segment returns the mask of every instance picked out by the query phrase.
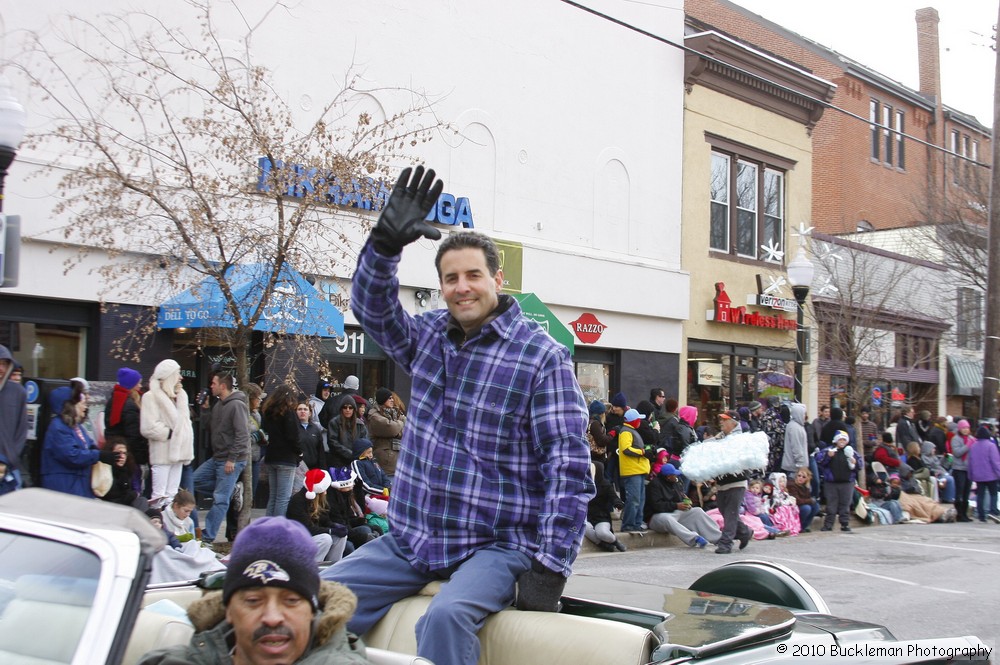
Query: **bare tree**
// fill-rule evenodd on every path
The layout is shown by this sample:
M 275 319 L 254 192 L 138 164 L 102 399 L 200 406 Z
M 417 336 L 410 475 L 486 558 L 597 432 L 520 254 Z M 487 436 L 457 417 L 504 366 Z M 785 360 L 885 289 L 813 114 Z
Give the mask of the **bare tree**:
M 255 325 L 274 307 L 281 272 L 287 265 L 306 275 L 349 276 L 369 217 L 363 211 L 378 208 L 389 172 L 408 160 L 411 149 L 447 127 L 434 116 L 434 102 L 422 92 L 400 88 L 364 88 L 352 63 L 339 83 L 324 73 L 316 88 L 335 91 L 312 111 L 295 110 L 276 88 L 268 67 L 253 60 L 253 44 L 275 12 L 293 11 L 278 1 L 251 19 L 234 3 L 193 0 L 168 5 L 176 26 L 147 11 L 102 15 L 91 20 L 74 16 L 58 18 L 47 32 L 27 35 L 24 52 L 12 62 L 44 95 L 50 117 L 45 131 L 29 138 L 29 146 L 59 157 L 40 173 L 57 176 L 59 184 L 54 214 L 67 221 L 61 230 L 66 244 L 79 249 L 64 267 L 72 271 L 91 253 L 103 258 L 101 302 L 143 301 L 154 303 L 200 283 L 217 285 L 232 323 L 210 333 L 231 348 L 240 384 L 249 381 L 247 351 Z M 156 328 L 155 307 L 133 314 L 132 328 L 114 350 L 122 358 L 136 360 Z M 265 345 L 281 344 L 299 353 L 301 361 L 323 370 L 318 338 L 289 340 L 278 323 L 269 329 Z M 234 281 L 236 267 L 264 266 L 260 287 L 251 298 L 241 297 Z M 244 472 L 244 509 L 240 517 L 241 526 L 250 519 L 250 464 Z M 383 98 L 399 106 L 393 113 L 382 111 Z M 242 36 L 233 40 L 234 18 Z M 222 23 L 228 39 L 219 36 Z M 217 17 L 225 9 L 225 23 Z
M 832 236 L 814 234 L 814 246 L 817 274 L 813 286 L 813 303 L 819 333 L 820 364 L 830 376 L 844 377 L 848 414 L 871 402 L 872 388 L 917 375 L 936 385 L 940 353 L 939 338 L 950 325 L 936 316 L 935 291 L 927 288 L 929 272 L 939 279 L 948 273 L 938 265 Z M 931 400 L 931 395 L 907 395 L 906 402 L 915 403 Z
M 218 286 L 233 325 L 219 332 L 235 354 L 237 380 L 248 381 L 247 351 L 252 330 L 274 305 L 275 289 L 284 265 L 309 275 L 349 275 L 369 218 L 362 211 L 377 208 L 387 195 L 386 178 L 411 155 L 410 150 L 446 127 L 433 114 L 434 103 L 425 93 L 399 88 L 364 88 L 353 64 L 338 83 L 332 76 L 321 82 L 321 89 L 336 88 L 311 114 L 295 111 L 274 86 L 270 69 L 253 61 L 253 45 L 274 12 L 291 11 L 278 1 L 252 21 L 235 4 L 193 0 L 171 7 L 171 16 L 185 16 L 199 28 L 195 34 L 145 11 L 100 16 L 93 20 L 71 16 L 58 20 L 54 32 L 30 35 L 16 65 L 47 98 L 52 116 L 47 130 L 30 138 L 33 147 L 58 151 L 60 161 L 46 170 L 59 175 L 59 200 L 53 212 L 68 221 L 62 229 L 64 240 L 80 250 L 64 266 L 71 271 L 89 254 L 100 252 L 108 258 L 98 270 L 103 279 L 102 302 L 121 301 L 126 294 L 143 293 L 146 302 L 156 302 L 206 279 Z M 114 348 L 119 358 L 136 360 L 155 330 L 155 308 L 133 315 L 131 332 Z M 236 293 L 233 266 L 264 265 L 261 288 L 250 301 Z M 298 339 L 290 347 L 318 370 L 324 362 L 312 340 Z M 229 37 L 234 14 L 244 27 L 238 40 L 220 38 L 218 8 L 225 7 Z M 397 112 L 383 113 L 379 98 L 402 102 Z M 268 334 L 283 337 L 286 330 L 276 323 Z

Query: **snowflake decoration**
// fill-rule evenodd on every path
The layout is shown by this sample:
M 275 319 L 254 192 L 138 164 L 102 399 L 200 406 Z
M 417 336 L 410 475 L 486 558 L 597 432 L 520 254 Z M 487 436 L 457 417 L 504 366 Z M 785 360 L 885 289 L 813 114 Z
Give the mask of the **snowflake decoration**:
M 784 277 L 779 275 L 779 276 L 768 275 L 767 278 L 769 282 L 768 286 L 764 288 L 763 293 L 766 295 L 770 295 L 779 291 L 781 287 L 785 285 L 786 281 Z
M 829 259 L 836 261 L 838 261 L 842 258 L 839 254 L 837 248 L 833 246 L 824 244 L 821 249 L 814 249 L 814 255 L 819 262 L 824 263 Z
M 815 291 L 815 295 L 827 295 L 839 292 L 839 289 L 833 285 L 831 277 L 828 276 L 823 278 L 824 280 L 821 286 L 818 287 Z
M 761 245 L 760 247 L 766 255 L 763 260 L 771 262 L 780 262 L 784 255 L 784 251 L 780 249 L 778 245 L 776 245 L 774 237 L 768 240 L 767 245 Z
M 800 244 L 804 243 L 804 242 L 807 237 L 811 237 L 811 233 L 814 227 L 810 226 L 806 227 L 805 223 L 800 223 L 798 229 L 792 231 L 793 235 L 800 237 Z

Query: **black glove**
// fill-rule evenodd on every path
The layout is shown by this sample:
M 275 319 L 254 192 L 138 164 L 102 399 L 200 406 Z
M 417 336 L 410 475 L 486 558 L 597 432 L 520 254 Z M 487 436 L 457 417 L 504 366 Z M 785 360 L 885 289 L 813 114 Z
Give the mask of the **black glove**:
M 539 561 L 533 561 L 531 569 L 523 574 L 518 580 L 518 589 L 516 606 L 518 610 L 558 612 L 561 606 L 560 599 L 566 583 L 566 577 L 544 567 Z
M 106 464 L 110 465 L 114 465 L 118 458 L 118 454 L 112 450 L 102 450 L 99 454 L 99 461 Z
M 346 537 L 348 534 L 348 530 L 346 526 L 338 523 L 334 523 L 329 529 L 330 535 L 337 538 Z
M 442 180 L 435 180 L 435 171 L 428 169 L 425 174 L 423 165 L 418 165 L 410 179 L 411 169 L 407 168 L 402 171 L 391 193 L 389 200 L 371 233 L 371 238 L 375 248 L 382 255 L 388 257 L 398 256 L 404 247 L 422 237 L 437 241 L 441 236 L 441 231 L 424 221 L 426 217 L 436 203 L 443 189 Z
M 620 499 L 619 499 L 615 501 L 613 505 L 614 509 L 615 509 L 620 511 L 624 509 L 625 505 L 625 503 Z

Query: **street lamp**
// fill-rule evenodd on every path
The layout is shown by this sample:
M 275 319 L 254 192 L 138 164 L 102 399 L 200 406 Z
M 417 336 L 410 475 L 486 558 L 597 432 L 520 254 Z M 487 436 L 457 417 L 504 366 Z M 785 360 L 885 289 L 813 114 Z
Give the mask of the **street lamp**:
M 18 148 L 26 130 L 26 116 L 24 108 L 13 96 L 9 80 L 4 76 L 0 74 L 0 212 L 2 212 L 3 205 L 3 188 L 8 169 L 14 160 Z M 4 248 L 0 244 L 0 252 Z
M 795 382 L 794 391 L 796 400 L 802 403 L 802 395 L 803 369 L 805 350 L 804 305 L 814 276 L 814 266 L 807 256 L 803 241 L 795 257 L 787 266 L 788 281 L 792 288 L 793 293 L 798 305 L 797 310 Z
M 18 148 L 26 130 L 25 110 L 12 95 L 10 82 L 0 74 L 0 287 L 16 285 L 16 278 L 7 279 L 8 272 L 13 272 L 7 250 L 8 240 L 7 221 L 3 214 L 3 201 L 4 183 L 8 169 L 13 162 Z M 13 240 L 16 236 L 11 235 L 11 245 L 15 244 Z

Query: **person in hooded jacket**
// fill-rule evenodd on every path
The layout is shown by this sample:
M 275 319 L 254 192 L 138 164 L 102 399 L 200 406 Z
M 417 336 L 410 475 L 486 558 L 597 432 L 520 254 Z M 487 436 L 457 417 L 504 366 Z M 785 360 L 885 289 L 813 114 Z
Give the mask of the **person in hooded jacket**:
M 141 399 L 140 392 L 142 377 L 138 371 L 125 367 L 118 369 L 116 384 L 113 389 L 109 406 L 104 412 L 104 430 L 105 440 L 109 436 L 115 435 L 123 437 L 134 463 L 140 467 L 142 483 L 147 499 L 151 492 L 149 473 L 149 443 L 141 433 L 140 413 Z
M 976 513 L 980 522 L 984 522 L 988 519 L 996 523 L 1000 523 L 1000 509 L 997 504 L 998 485 L 1000 485 L 1000 450 L 992 439 L 989 428 L 981 424 L 977 429 L 975 440 L 969 449 L 968 458 L 968 474 L 971 481 L 976 483 L 976 492 L 977 500 Z
M 329 452 L 328 461 L 331 467 L 339 467 L 350 466 L 354 459 L 353 448 L 354 442 L 358 439 L 369 439 L 368 429 L 364 422 L 359 418 L 357 404 L 352 394 L 346 394 L 340 398 L 337 415 L 331 418 L 327 428 Z
M 239 534 L 234 542 L 222 590 L 208 592 L 189 606 L 187 613 L 195 631 L 188 643 L 148 652 L 140 661 L 141 665 L 243 665 L 263 663 L 284 663 L 300 665 L 368 665 L 364 644 L 348 636 L 346 625 L 356 609 L 357 597 L 343 585 L 319 579 L 313 538 L 302 524 L 285 518 L 265 517 L 254 521 Z
M 367 424 L 376 460 L 386 475 L 392 477 L 395 472 L 396 459 L 399 453 L 402 433 L 406 420 L 405 415 L 396 407 L 395 398 L 391 390 L 383 387 L 378 389 L 375 394 L 375 403 L 367 418 Z
M 784 449 L 781 464 L 781 468 L 793 479 L 799 468 L 809 466 L 808 442 L 806 428 L 806 406 L 799 403 L 793 403 L 789 405 L 790 419 L 785 428 L 784 441 Z
M 839 517 L 842 532 L 850 532 L 850 507 L 858 470 L 863 461 L 855 449 L 849 446 L 850 435 L 842 429 L 833 435 L 833 445 L 825 447 L 816 453 L 817 464 L 824 475 L 824 490 L 826 498 L 827 510 L 822 531 L 831 531 L 835 519 Z
M 179 364 L 171 359 L 165 359 L 155 367 L 149 383 L 149 390 L 142 396 L 140 414 L 140 432 L 148 440 L 151 469 L 152 487 L 149 503 L 151 507 L 161 509 L 170 505 L 179 488 L 183 466 L 190 463 L 194 457 L 194 437 L 191 422 L 188 396 L 183 389 Z
M 101 452 L 81 424 L 86 413 L 86 401 L 79 389 L 63 386 L 53 390 L 49 396 L 49 403 L 53 413 L 57 414 L 48 426 L 41 452 L 40 464 L 41 484 L 43 488 L 93 499 L 94 495 L 91 485 L 91 467 L 99 461 L 108 464 L 115 464 L 118 454 L 110 450 Z
M 287 510 L 288 502 L 295 490 L 294 483 L 296 470 L 303 456 L 300 444 L 301 425 L 296 414 L 297 396 L 291 387 L 282 383 L 271 392 L 262 407 L 262 427 L 268 436 L 268 444 L 264 457 L 268 475 L 269 494 L 266 516 L 284 516 Z
M 17 366 L 9 349 L 0 343 L 0 453 L 6 461 L 7 471 L 13 478 L 17 488 L 22 484 L 21 472 L 22 460 L 27 441 L 28 425 L 26 392 L 20 382 L 12 380 Z M 38 469 L 31 469 L 32 474 Z
M 969 501 L 971 486 L 968 471 L 968 453 L 975 440 L 971 433 L 970 425 L 968 420 L 962 419 L 957 422 L 957 431 L 951 440 L 951 452 L 953 456 L 951 471 L 955 484 L 955 501 L 954 506 L 957 512 L 957 522 L 971 522 L 972 520 L 969 516 Z

